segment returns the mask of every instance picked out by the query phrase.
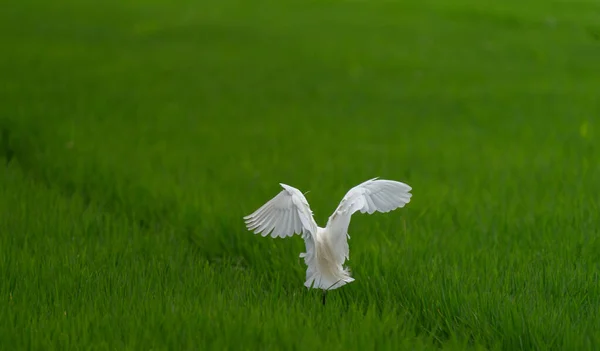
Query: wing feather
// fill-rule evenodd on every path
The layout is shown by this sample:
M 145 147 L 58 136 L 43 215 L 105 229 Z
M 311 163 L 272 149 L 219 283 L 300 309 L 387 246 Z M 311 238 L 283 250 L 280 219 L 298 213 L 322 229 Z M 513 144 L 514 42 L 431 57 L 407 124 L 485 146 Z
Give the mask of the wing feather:
M 346 259 L 350 257 L 347 242 L 348 236 L 348 229 L 352 215 L 357 211 L 370 214 L 377 212 L 386 213 L 405 206 L 410 200 L 413 195 L 409 192 L 413 189 L 408 185 L 401 182 L 374 178 L 358 185 L 348 191 L 334 212 L 329 218 L 326 229 L 334 251 L 334 256 L 339 264 L 343 264 Z
M 305 234 L 306 231 L 312 236 L 316 235 L 316 230 L 317 226 L 314 220 L 312 211 L 304 195 L 297 189 L 284 184 L 280 184 L 283 189 L 281 192 L 258 209 L 253 213 L 244 217 L 247 228 L 257 234 L 264 236 L 270 235 L 275 238 L 278 237 L 288 237 L 297 234 Z
M 301 234 L 306 246 L 306 252 L 300 254 L 307 265 L 306 279 L 305 286 L 310 287 L 313 282 L 315 273 L 314 269 L 317 257 L 317 252 L 315 249 L 315 244 L 317 232 L 317 225 L 313 217 L 312 211 L 304 195 L 297 189 L 288 185 L 281 183 L 283 190 L 277 195 L 253 213 L 244 217 L 247 228 L 257 234 L 261 233 L 263 237 L 271 234 L 273 238 L 280 237 L 282 238 L 291 236 L 295 234 Z
M 291 211 L 287 210 L 285 210 L 280 220 L 281 225 L 279 226 L 278 235 L 279 237 L 283 237 L 284 233 L 289 232 L 291 232 L 291 216 L 290 218 Z
M 259 232 L 267 233 L 272 221 L 274 220 L 276 211 L 271 211 L 269 212 L 265 212 L 265 213 L 264 217 L 260 218 L 261 225 L 260 226 L 257 230 Z
M 286 232 L 287 233 L 292 232 L 291 229 L 291 215 L 290 217 L 291 211 L 289 210 L 284 210 L 282 215 L 280 218 L 278 227 L 277 232 L 277 236 L 283 238 Z
M 384 195 L 380 193 L 376 193 L 371 196 L 375 208 L 379 208 L 387 212 L 390 207 L 390 199 L 385 197 Z
M 283 189 L 280 193 L 266 203 L 253 213 L 244 217 L 247 228 L 257 234 L 261 234 L 266 237 L 270 232 L 272 237 L 287 237 L 297 234 L 301 234 L 306 246 L 306 252 L 300 254 L 307 265 L 306 279 L 305 286 L 309 287 L 313 284 L 317 254 L 315 248 L 315 244 L 317 232 L 317 225 L 313 217 L 312 211 L 304 195 L 297 189 L 288 185 L 280 183 Z

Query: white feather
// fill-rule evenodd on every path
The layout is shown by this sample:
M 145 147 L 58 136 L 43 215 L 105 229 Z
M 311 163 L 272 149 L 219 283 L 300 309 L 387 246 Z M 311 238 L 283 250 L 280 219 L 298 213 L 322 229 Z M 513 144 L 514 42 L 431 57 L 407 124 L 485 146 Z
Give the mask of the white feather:
M 405 206 L 410 201 L 412 188 L 406 184 L 390 180 L 381 180 L 374 178 L 358 185 L 348 191 L 334 212 L 330 217 L 325 228 L 318 227 L 313 217 L 313 213 L 304 195 L 297 188 L 281 183 L 283 190 L 253 213 L 244 218 L 247 228 L 257 234 L 268 236 L 285 238 L 296 234 L 301 234 L 305 242 L 306 252 L 300 254 L 307 266 L 305 286 L 328 290 L 338 288 L 355 280 L 350 275 L 349 270 L 342 266 L 349 257 L 348 229 L 352 215 L 358 211 L 371 214 L 375 212 L 386 213 Z

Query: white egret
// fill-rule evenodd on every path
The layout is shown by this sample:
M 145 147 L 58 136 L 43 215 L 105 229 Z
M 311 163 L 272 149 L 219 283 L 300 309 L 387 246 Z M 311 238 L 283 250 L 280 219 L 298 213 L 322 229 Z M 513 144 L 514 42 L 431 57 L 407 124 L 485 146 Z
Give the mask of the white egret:
M 326 292 L 340 287 L 353 281 L 348 268 L 343 266 L 346 260 L 349 260 L 348 229 L 352 215 L 357 211 L 371 214 L 377 211 L 384 213 L 403 207 L 410 202 L 412 188 L 406 184 L 396 181 L 374 178 L 358 185 L 348 191 L 334 212 L 329 218 L 325 228 L 319 227 L 313 217 L 313 213 L 303 193 L 291 186 L 279 183 L 284 188 L 281 192 L 254 212 L 244 218 L 247 228 L 256 234 L 260 234 L 264 237 L 270 234 L 273 238 L 282 237 L 289 237 L 300 233 L 305 242 L 306 252 L 300 254 L 307 266 L 305 287 L 323 289 L 323 304 L 325 304 Z

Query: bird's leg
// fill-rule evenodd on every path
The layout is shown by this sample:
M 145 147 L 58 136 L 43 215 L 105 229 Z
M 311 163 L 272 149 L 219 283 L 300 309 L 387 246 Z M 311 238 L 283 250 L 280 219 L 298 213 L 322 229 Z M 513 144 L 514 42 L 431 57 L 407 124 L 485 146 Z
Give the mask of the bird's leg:
M 333 284 L 327 289 L 324 289 L 323 292 L 323 298 L 322 296 L 323 305 L 327 304 L 326 303 L 326 297 L 327 291 L 333 287 L 335 285 L 341 281 L 343 279 L 341 279 L 339 280 Z

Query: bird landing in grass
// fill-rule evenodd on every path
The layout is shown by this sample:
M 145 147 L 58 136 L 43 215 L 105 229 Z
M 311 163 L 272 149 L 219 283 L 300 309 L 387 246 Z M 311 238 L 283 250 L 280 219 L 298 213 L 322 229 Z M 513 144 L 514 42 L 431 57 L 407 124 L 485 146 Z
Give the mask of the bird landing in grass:
M 326 292 L 340 287 L 353 281 L 348 268 L 343 266 L 346 260 L 349 260 L 348 229 L 352 215 L 357 211 L 370 214 L 377 211 L 384 213 L 403 207 L 410 202 L 412 188 L 406 184 L 396 181 L 374 178 L 358 185 L 348 191 L 334 212 L 329 218 L 325 228 L 319 227 L 313 217 L 313 213 L 303 193 L 294 187 L 284 184 L 279 184 L 284 188 L 281 192 L 254 212 L 244 218 L 247 228 L 256 234 L 260 234 L 264 237 L 270 234 L 273 238 L 293 236 L 300 233 L 305 242 L 306 252 L 300 254 L 307 266 L 305 286 L 324 290 L 323 303 L 325 304 Z

